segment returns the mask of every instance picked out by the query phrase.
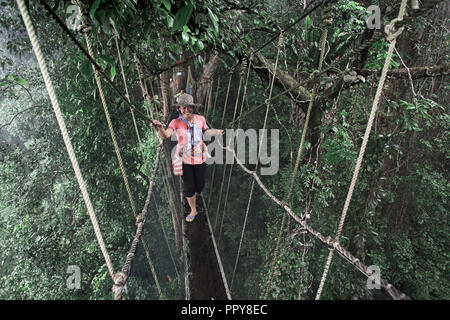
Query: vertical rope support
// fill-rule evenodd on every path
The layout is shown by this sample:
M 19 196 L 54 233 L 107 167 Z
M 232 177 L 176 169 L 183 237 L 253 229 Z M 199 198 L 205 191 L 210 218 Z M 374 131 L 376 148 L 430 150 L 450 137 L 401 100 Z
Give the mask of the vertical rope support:
M 208 80 L 207 90 L 206 101 L 206 118 L 208 118 L 209 113 L 212 106 L 211 107 L 212 101 L 212 94 L 214 82 L 214 79 L 210 79 L 212 80 Z
M 82 194 L 95 234 L 106 263 L 111 278 L 115 281 L 115 275 L 112 263 L 103 240 L 96 216 L 87 190 L 87 187 L 81 172 L 67 130 L 54 89 L 51 79 L 49 75 L 46 63 L 39 45 L 35 31 L 30 19 L 28 11 L 23 0 L 17 0 L 18 6 L 24 21 L 29 38 L 30 38 L 33 49 L 38 61 L 39 65 L 52 105 L 64 142 Z
M 228 185 L 224 201 L 224 207 L 222 211 L 222 216 L 219 231 L 218 245 L 220 246 L 221 235 L 222 231 L 223 222 L 226 208 L 226 204 L 228 196 L 228 192 L 232 173 L 233 166 L 232 164 L 230 165 L 229 176 Z M 241 75 L 239 80 L 239 84 L 235 102 L 235 106 L 233 116 L 233 121 L 234 121 L 237 111 L 239 103 L 239 98 L 242 85 L 242 75 Z M 226 170 L 224 170 L 224 175 L 223 173 L 222 180 L 220 190 L 220 196 L 222 193 L 223 187 L 225 180 L 225 174 Z M 221 203 L 221 197 L 219 197 L 219 201 L 216 214 L 216 222 L 219 215 L 219 211 Z M 225 164 L 225 168 L 227 166 L 226 162 Z M 231 137 L 229 142 L 231 143 Z M 243 65 L 244 67 L 244 63 L 243 61 Z
M 151 177 L 149 183 L 147 195 L 144 206 L 141 213 L 137 216 L 136 220 L 137 228 L 135 235 L 133 239 L 132 244 L 121 271 L 122 277 L 120 285 L 115 283 L 113 287 L 114 297 L 115 300 L 121 300 L 123 297 L 123 292 L 128 279 L 132 263 L 139 240 L 141 241 L 146 255 L 147 261 L 151 270 L 159 295 L 160 301 L 164 298 L 162 293 L 156 273 L 152 262 L 150 257 L 148 248 L 142 236 L 143 224 L 144 226 L 146 215 L 149 209 L 150 202 L 156 175 L 159 165 L 159 160 L 161 152 L 162 147 L 161 145 L 157 148 L 156 159 Z
M 234 70 L 230 70 L 230 75 L 227 90 L 226 96 L 224 104 L 224 107 L 222 115 L 220 127 L 222 128 L 223 127 L 224 119 L 228 103 L 229 95 L 233 73 Z
M 147 260 L 149 264 L 153 278 L 155 281 L 155 285 L 156 285 L 159 297 L 160 300 L 164 300 L 164 298 L 158 279 L 154 266 L 151 259 L 149 255 L 149 250 L 145 241 L 141 238 L 141 242 L 143 246 Z
M 277 52 L 274 66 L 273 71 L 273 78 L 272 76 L 269 92 L 269 96 L 266 100 L 266 110 L 263 127 L 263 131 L 266 128 L 269 110 L 270 108 L 270 103 L 272 95 L 274 83 L 276 76 L 276 71 L 278 67 L 279 55 L 284 41 L 284 37 L 282 33 L 281 33 L 278 40 L 277 48 Z M 253 179 L 250 191 L 250 195 L 248 201 L 241 237 L 237 255 L 236 257 L 234 269 L 233 274 L 233 281 L 238 261 L 242 243 L 243 235 L 245 228 L 248 216 L 254 188 L 255 183 L 255 179 Z M 259 145 L 256 167 L 254 172 L 257 172 L 262 144 L 262 138 Z M 247 79 L 248 81 L 248 74 Z M 250 62 L 249 65 L 250 68 Z M 240 124 L 240 118 L 239 121 Z
M 374 99 L 370 115 L 368 121 L 363 139 L 353 175 L 346 199 L 341 216 L 336 236 L 335 241 L 338 242 L 343 228 L 349 206 L 360 170 L 365 151 L 369 138 L 375 116 L 376 113 L 386 77 L 389 67 L 396 42 L 396 38 L 400 35 L 403 29 L 394 30 L 394 23 L 402 19 L 406 10 L 407 0 L 402 0 L 399 11 L 398 18 L 395 19 L 389 24 L 385 30 L 387 34 L 387 38 L 390 43 L 380 79 Z M 333 247 L 330 251 L 316 296 L 316 300 L 320 299 L 323 288 L 329 269 L 335 249 Z
M 241 233 L 238 249 L 233 270 L 232 279 L 230 287 L 230 291 L 232 288 L 234 280 L 238 262 L 241 249 L 242 245 L 247 222 L 249 209 L 248 209 L 247 209 L 245 215 Z M 248 83 L 251 66 L 253 56 L 250 56 L 248 69 L 247 70 L 246 82 L 244 88 L 243 98 L 241 103 L 240 114 L 241 115 L 243 111 L 243 107 L 246 99 Z M 252 189 L 254 188 L 251 188 L 251 192 L 249 196 L 250 197 L 252 197 L 253 190 Z M 237 128 L 240 128 L 240 120 L 242 119 L 239 119 Z M 252 184 L 254 184 L 254 180 L 253 179 Z M 249 208 L 249 203 L 247 207 L 247 208 Z
M 304 127 L 302 133 L 301 140 L 298 151 L 296 161 L 291 180 L 289 191 L 287 197 L 287 202 L 288 204 L 292 195 L 293 188 L 302 154 L 306 137 L 306 134 L 309 123 L 311 113 L 315 98 L 316 94 L 319 84 L 314 86 L 312 91 L 311 98 L 309 103 L 305 120 Z M 320 50 L 320 56 L 319 63 L 317 71 L 320 72 L 322 68 L 324 58 L 325 48 L 326 41 L 328 32 L 328 27 L 326 26 L 322 33 L 320 40 L 319 46 Z M 326 14 L 331 13 L 329 10 Z M 326 22 L 330 22 L 329 20 Z
M 251 61 L 247 63 L 247 59 L 244 59 L 242 63 L 240 74 L 240 81 L 236 101 L 233 117 L 232 123 L 235 121 L 239 99 L 240 92 L 241 88 L 241 84 L 244 76 L 246 73 L 246 77 L 240 110 L 241 114 L 245 100 L 247 90 L 248 80 L 249 73 L 251 65 Z M 220 246 L 224 217 L 226 212 L 228 202 L 228 198 L 231 181 L 232 174 L 234 166 L 234 161 L 230 164 L 230 168 L 227 186 L 223 209 L 221 222 L 219 230 L 218 246 Z M 238 121 L 238 129 L 240 123 Z M 236 140 L 239 138 L 236 136 Z
M 314 103 L 317 90 L 320 85 L 320 80 L 318 84 L 313 87 L 313 88 L 308 106 L 307 112 L 303 129 L 300 143 L 297 154 L 295 166 L 292 174 L 291 181 L 286 201 L 289 204 L 293 191 L 293 189 L 302 155 L 311 113 Z M 318 67 L 316 72 L 320 72 L 322 68 L 325 52 L 325 48 L 328 31 L 328 26 L 332 24 L 331 11 L 331 6 L 327 6 L 325 9 L 324 16 L 321 23 L 323 28 L 319 44 L 320 55 Z M 283 215 L 282 221 L 278 236 L 273 260 L 271 266 L 268 283 L 266 290 L 265 298 L 267 299 L 275 270 L 276 264 L 276 260 L 278 259 L 280 244 L 281 246 L 281 239 L 286 222 L 287 215 Z
M 112 124 L 107 106 L 106 101 L 102 87 L 100 78 L 96 69 L 92 66 L 94 72 L 94 76 L 99 92 L 107 122 L 112 140 L 123 178 L 128 195 L 133 214 L 134 214 L 135 218 L 137 214 L 135 204 L 131 192 L 128 181 L 123 164 L 121 156 L 119 147 L 117 142 Z M 84 35 L 88 50 L 90 56 L 94 57 L 92 48 L 89 37 L 86 32 Z
M 131 102 L 126 78 L 121 55 L 120 50 L 118 39 L 118 33 L 114 36 L 116 48 L 118 56 L 120 69 L 121 70 L 122 78 L 124 85 L 126 93 L 126 97 L 131 105 Z M 143 161 L 145 161 L 144 152 L 143 154 L 142 144 L 140 136 L 135 117 L 134 113 L 133 108 L 129 107 L 132 117 L 132 119 L 136 134 L 138 140 L 139 148 Z
M 223 186 L 224 182 L 224 178 L 226 175 L 227 167 L 225 164 L 222 175 L 222 180 L 220 189 L 219 194 L 219 199 L 217 207 L 215 219 L 214 224 L 214 229 L 216 229 L 218 220 L 218 216 L 220 208 L 222 196 Z M 220 128 L 224 127 L 223 126 L 226 111 L 228 103 L 229 95 L 234 69 L 232 69 L 231 71 L 230 69 L 230 74 L 227 91 L 224 107 L 222 115 Z M 212 179 L 214 179 L 215 171 L 216 167 L 216 163 L 214 163 L 214 165 Z M 211 187 L 210 192 L 211 194 L 212 189 Z
M 223 113 L 222 116 L 220 128 L 222 128 L 224 120 L 225 112 L 227 107 L 230 89 L 232 78 L 232 72 L 230 72 L 230 76 L 229 78 L 226 96 L 225 100 Z M 208 207 L 209 207 L 211 199 L 212 194 L 212 190 L 213 184 L 215 180 L 216 163 L 214 163 L 212 176 L 211 180 L 211 184 L 210 191 L 208 197 Z M 216 220 L 217 222 L 217 218 L 216 216 Z M 225 173 L 226 172 L 222 173 L 225 174 Z M 218 87 L 217 90 L 218 92 Z
M 211 115 L 212 116 L 214 116 L 216 106 L 217 102 L 218 92 L 219 94 L 220 82 L 220 77 L 218 77 L 217 81 L 217 85 L 215 97 L 212 110 Z

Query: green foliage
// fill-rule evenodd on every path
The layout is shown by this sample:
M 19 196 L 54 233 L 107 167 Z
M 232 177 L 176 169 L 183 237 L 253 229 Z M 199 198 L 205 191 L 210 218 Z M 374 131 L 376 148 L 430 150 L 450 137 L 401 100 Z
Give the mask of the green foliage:
M 185 4 L 175 15 L 173 21 L 172 28 L 176 31 L 180 29 L 187 24 L 187 23 L 190 19 L 193 11 L 193 7 L 192 4 Z
M 342 123 L 338 123 L 331 128 L 332 135 L 324 141 L 323 147 L 325 151 L 324 158 L 330 166 L 338 167 L 342 166 L 347 161 L 355 159 L 356 155 L 357 155 L 354 144 L 348 132 L 348 128 L 349 126 L 345 119 L 348 114 L 344 109 L 341 113 L 342 119 Z
M 385 38 L 382 38 L 373 45 L 369 52 L 370 57 L 368 62 L 366 63 L 365 67 L 371 69 L 382 70 L 386 59 L 389 45 Z M 399 63 L 395 61 L 397 55 L 393 52 L 392 58 L 389 65 L 388 70 L 394 68 L 399 67 Z
M 443 108 L 437 104 L 433 101 L 429 99 L 422 99 L 424 98 L 418 100 L 416 104 L 400 100 L 400 106 L 402 110 L 402 115 L 401 119 L 402 123 L 401 123 L 404 128 L 409 131 L 422 131 L 424 126 L 429 128 L 432 124 L 433 120 L 430 111 L 434 108 Z M 419 124 L 419 121 L 423 123 Z

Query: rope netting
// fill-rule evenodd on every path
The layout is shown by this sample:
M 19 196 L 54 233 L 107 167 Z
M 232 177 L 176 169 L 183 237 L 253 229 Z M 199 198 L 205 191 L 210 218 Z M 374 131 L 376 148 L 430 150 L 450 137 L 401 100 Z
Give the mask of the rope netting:
M 132 262 L 129 276 L 123 298 L 128 300 L 145 300 L 168 299 L 180 300 L 184 299 L 183 262 L 178 255 L 175 240 L 169 201 L 165 168 L 165 157 L 162 152 L 161 157 L 161 164 L 158 169 L 155 179 L 153 188 L 152 197 L 142 231 L 141 238 L 145 242 L 153 264 L 155 273 L 159 284 L 160 292 L 152 270 L 149 266 L 146 250 L 144 250 L 143 243 L 139 242 Z
M 343 277 L 338 277 L 333 281 L 346 282 L 341 288 L 345 288 L 346 296 L 359 295 L 373 297 L 373 292 L 369 290 L 366 283 L 371 271 L 365 265 L 333 239 L 320 234 L 318 230 L 332 233 L 323 226 L 309 226 L 309 220 L 315 213 L 305 200 L 311 197 L 312 191 L 302 194 L 302 185 L 306 184 L 305 177 L 318 169 L 309 161 L 299 169 L 298 183 L 294 187 L 293 203 L 298 205 L 291 207 L 276 197 L 288 193 L 293 166 L 292 158 L 281 154 L 279 166 L 283 170 L 274 176 L 264 176 L 257 170 L 259 187 L 252 189 L 253 174 L 257 164 L 250 164 L 249 147 L 252 143 L 247 136 L 245 161 L 243 165 L 235 165 L 230 176 L 229 172 L 231 166 L 217 165 L 214 170 L 212 164 L 208 167 L 205 190 L 210 192 L 208 200 L 212 221 L 219 220 L 215 227 L 216 235 L 219 239 L 219 250 L 223 263 L 226 276 L 230 281 L 230 289 L 234 299 L 260 299 L 265 298 L 266 285 L 270 278 L 270 266 L 274 255 L 279 233 L 279 228 L 283 215 L 290 214 L 289 218 L 284 229 L 279 256 L 275 262 L 276 267 L 272 282 L 268 290 L 268 299 L 280 297 L 287 288 L 298 288 L 296 293 L 290 293 L 292 298 L 312 298 L 318 286 L 321 273 L 321 266 L 326 259 L 327 250 L 334 247 L 342 258 L 333 268 L 334 272 L 341 273 Z M 289 114 L 290 104 L 281 99 L 275 102 L 269 113 L 268 130 L 281 130 L 279 116 Z M 268 90 L 262 95 L 255 95 L 259 88 L 252 87 L 257 82 L 253 80 L 247 89 L 252 98 L 245 97 L 244 113 L 254 106 L 264 102 L 268 95 Z M 225 88 L 219 89 L 219 100 L 225 101 L 226 95 L 230 95 L 228 108 L 232 109 L 239 89 L 237 72 L 233 77 L 231 89 Z M 222 195 L 218 192 L 223 175 L 231 177 L 232 186 L 228 199 L 224 201 Z M 403 294 L 395 289 L 392 285 L 381 279 L 382 285 L 393 298 L 406 298 Z M 261 125 L 257 119 L 248 119 L 240 123 L 240 129 L 246 131 Z M 299 144 L 300 136 L 298 133 L 292 146 L 284 140 L 284 146 L 279 145 L 279 150 L 289 150 Z M 284 186 L 274 190 L 267 190 L 265 186 L 281 179 Z M 214 158 L 217 152 L 224 152 L 223 159 L 232 158 L 233 153 L 216 148 L 212 154 Z M 222 122 L 221 115 L 212 116 L 211 122 L 218 125 Z M 330 215 L 328 225 L 337 223 L 335 215 Z M 350 273 L 354 275 L 351 283 L 344 275 Z M 225 115 L 226 120 L 232 120 L 232 111 Z M 268 146 L 275 142 L 268 133 Z M 253 192 L 251 204 L 247 206 L 250 192 Z M 376 293 L 382 298 L 389 297 L 386 293 Z M 287 279 L 291 282 L 289 287 L 282 283 Z M 247 226 L 244 234 L 241 227 L 245 222 Z M 218 75 L 223 79 L 227 77 L 227 73 Z M 331 210 L 315 206 L 322 211 Z M 255 287 L 254 283 L 260 283 L 259 287 Z M 210 178 L 213 173 L 217 179 Z M 240 249 L 240 240 L 244 243 Z M 224 145 L 227 139 L 223 137 Z M 237 254 L 240 260 L 237 264 Z

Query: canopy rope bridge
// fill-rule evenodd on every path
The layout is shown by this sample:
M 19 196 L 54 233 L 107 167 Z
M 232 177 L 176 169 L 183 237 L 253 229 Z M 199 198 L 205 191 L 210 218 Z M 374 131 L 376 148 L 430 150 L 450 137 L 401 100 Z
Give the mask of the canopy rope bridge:
M 96 63 L 88 34 L 83 33 L 88 49 L 87 52 L 45 1 L 39 0 L 58 23 L 91 62 L 114 147 L 126 188 L 133 214 L 136 220 L 137 227 L 135 236 L 123 267 L 120 272 L 115 272 L 109 255 L 102 237 L 96 216 L 67 131 L 42 52 L 39 45 L 28 11 L 23 0 L 17 0 L 33 49 L 36 55 L 61 133 L 90 217 L 97 240 L 113 283 L 114 299 L 121 299 L 138 242 L 141 240 L 151 270 L 157 287 L 160 299 L 164 298 L 145 242 L 141 237 L 142 230 L 149 205 L 155 178 L 158 168 L 162 143 L 157 148 L 156 157 L 151 178 L 149 179 L 147 196 L 144 207 L 141 213 L 137 214 L 133 198 L 130 190 L 101 85 L 99 75 L 102 75 L 130 108 L 137 137 L 142 157 L 144 158 L 140 137 L 134 115 L 134 111 L 146 119 L 151 120 L 131 103 L 128 91 L 116 34 L 115 39 L 124 86 L 127 92 L 124 96 L 106 75 L 100 66 Z M 367 277 L 372 275 L 366 266 L 348 251 L 340 245 L 339 240 L 358 175 L 388 69 L 397 37 L 401 34 L 402 28 L 396 29 L 402 21 L 406 6 L 407 0 L 402 0 L 398 18 L 392 21 L 385 31 L 390 45 L 375 97 L 351 183 L 342 214 L 337 234 L 334 239 L 322 235 L 311 227 L 290 208 L 289 204 L 301 157 L 310 115 L 316 93 L 319 88 L 318 84 L 314 85 L 309 104 L 296 161 L 291 180 L 289 191 L 285 201 L 280 200 L 274 196 L 262 182 L 256 172 L 248 169 L 239 161 L 233 149 L 228 146 L 219 145 L 224 149 L 232 153 L 236 162 L 246 173 L 252 175 L 253 179 L 238 250 L 233 272 L 232 287 L 238 261 L 255 181 L 272 201 L 278 205 L 308 232 L 329 248 L 330 252 L 316 297 L 319 300 L 324 285 L 334 251 L 338 252 L 341 256 Z M 319 64 L 316 72 L 310 77 L 309 81 L 319 78 L 322 71 L 328 27 L 332 24 L 331 5 L 334 1 L 325 1 L 327 6 L 324 11 L 321 27 L 322 33 L 319 47 L 320 53 Z M 228 286 L 207 210 L 211 196 L 210 192 L 207 206 L 202 197 L 210 234 L 227 298 L 231 300 L 231 290 Z M 271 100 L 281 95 L 272 97 L 272 91 L 278 62 L 278 58 L 283 39 L 280 33 L 277 55 L 270 88 L 269 98 L 265 100 L 266 110 L 264 125 L 265 129 Z M 283 219 L 275 250 L 265 297 L 267 297 L 278 254 L 281 236 L 287 215 L 283 215 Z M 380 279 L 380 285 L 395 299 L 409 299 L 406 295 L 398 290 L 384 279 Z M 243 111 L 244 97 L 241 104 L 240 116 L 236 119 L 236 113 L 244 72 L 242 72 L 232 121 L 229 126 L 247 116 Z M 186 256 L 186 243 L 183 244 L 185 271 L 185 296 L 189 300 L 189 273 L 188 260 Z M 150 98 L 142 81 L 138 58 L 134 55 L 140 84 L 145 100 Z M 249 60 L 244 92 L 243 97 L 246 96 L 247 86 L 253 55 Z M 230 76 L 221 124 L 223 126 L 231 80 Z M 226 195 L 224 203 L 226 207 L 232 169 L 231 165 Z M 216 224 L 220 206 L 221 199 L 219 199 L 216 218 Z M 223 189 L 225 173 L 224 171 L 221 187 Z M 211 190 L 214 180 L 214 167 L 211 184 Z M 222 226 L 219 233 L 219 243 L 222 230 Z M 433 0 L 433 5 L 440 1 Z M 427 9 L 433 7 L 429 5 Z

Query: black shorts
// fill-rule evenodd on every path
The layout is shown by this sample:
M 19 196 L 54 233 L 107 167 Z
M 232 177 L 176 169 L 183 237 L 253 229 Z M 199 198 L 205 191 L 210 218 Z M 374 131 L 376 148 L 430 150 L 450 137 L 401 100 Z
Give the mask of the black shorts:
M 201 193 L 204 187 L 205 183 L 206 162 L 201 164 L 191 165 L 183 163 L 183 173 L 182 177 L 184 185 L 184 195 L 187 197 L 192 197 L 196 193 Z

